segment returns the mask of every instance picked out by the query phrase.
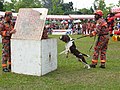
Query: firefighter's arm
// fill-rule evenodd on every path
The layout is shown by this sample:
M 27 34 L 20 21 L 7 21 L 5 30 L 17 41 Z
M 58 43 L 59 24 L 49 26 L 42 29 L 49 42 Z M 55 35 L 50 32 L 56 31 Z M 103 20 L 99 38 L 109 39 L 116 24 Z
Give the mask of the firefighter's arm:
M 3 30 L 2 32 L 1 30 L 1 35 L 4 36 L 11 36 L 11 34 L 13 34 L 17 31 L 14 29 L 10 31 Z
M 10 36 L 10 31 L 8 31 L 4 30 L 4 26 L 2 22 L 0 22 L 0 35 L 5 36 Z
M 16 33 L 16 29 L 12 29 L 10 32 L 10 34 L 15 34 Z
M 15 30 L 14 26 L 12 22 L 12 31 L 11 29 L 10 34 L 15 34 L 16 32 L 16 28 Z

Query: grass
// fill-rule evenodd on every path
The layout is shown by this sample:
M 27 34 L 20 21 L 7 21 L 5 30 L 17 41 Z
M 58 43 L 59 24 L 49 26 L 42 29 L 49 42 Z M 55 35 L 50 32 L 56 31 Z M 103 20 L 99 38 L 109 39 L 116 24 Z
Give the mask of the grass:
M 79 63 L 74 56 L 70 54 L 68 58 L 65 58 L 65 55 L 58 55 L 58 69 L 45 75 L 40 77 L 36 76 L 32 76 L 19 74 L 11 73 L 3 73 L 1 69 L 1 64 L 0 67 L 0 90 L 120 90 L 120 84 L 119 86 L 120 80 L 120 55 L 119 57 L 120 49 L 120 42 L 115 42 L 110 39 L 108 47 L 106 69 L 102 69 L 98 67 L 100 66 L 98 65 L 97 68 L 88 70 L 83 68 L 83 67 L 82 63 Z M 75 40 L 75 42 L 77 46 L 78 49 L 84 53 L 90 54 L 92 57 L 93 49 L 89 53 L 89 49 L 92 44 L 93 44 L 94 40 L 94 38 L 93 38 L 85 37 L 87 38 L 82 38 L 78 40 Z M 60 36 L 54 36 L 50 35 L 49 37 L 58 39 L 58 53 L 65 49 L 64 48 L 65 43 L 64 43 L 57 38 Z M 91 64 L 91 56 L 90 58 L 86 58 L 89 64 L 90 62 Z M 78 35 L 73 35 L 72 38 L 76 38 L 80 36 Z M 1 51 L 0 53 L 0 60 L 1 58 Z M 99 59 L 99 63 L 97 63 L 100 64 L 100 60 Z M 0 46 L 1 48 L 1 43 Z

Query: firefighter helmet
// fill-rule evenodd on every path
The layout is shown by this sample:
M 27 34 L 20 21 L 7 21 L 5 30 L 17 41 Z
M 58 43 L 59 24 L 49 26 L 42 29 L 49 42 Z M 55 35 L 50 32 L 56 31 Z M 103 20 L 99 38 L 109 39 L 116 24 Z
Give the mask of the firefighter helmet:
M 97 15 L 103 16 L 103 14 L 102 10 L 96 10 L 94 14 L 99 14 Z

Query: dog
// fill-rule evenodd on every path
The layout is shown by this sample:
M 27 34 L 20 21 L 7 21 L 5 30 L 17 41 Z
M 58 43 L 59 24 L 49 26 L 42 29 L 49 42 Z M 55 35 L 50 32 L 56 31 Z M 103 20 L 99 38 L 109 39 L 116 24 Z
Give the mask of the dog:
M 86 67 L 89 69 L 90 69 L 90 67 L 88 63 L 86 61 L 84 57 L 84 56 L 89 57 L 91 57 L 89 55 L 82 53 L 79 51 L 78 50 L 76 47 L 75 43 L 74 42 L 74 38 L 73 40 L 70 36 L 66 35 L 63 35 L 59 37 L 60 40 L 66 43 L 65 48 L 66 49 L 59 54 L 61 54 L 65 53 L 67 58 L 68 56 L 68 54 L 71 53 L 75 56 L 76 56 L 77 59 L 78 57 L 78 61 L 82 62 L 85 66 Z

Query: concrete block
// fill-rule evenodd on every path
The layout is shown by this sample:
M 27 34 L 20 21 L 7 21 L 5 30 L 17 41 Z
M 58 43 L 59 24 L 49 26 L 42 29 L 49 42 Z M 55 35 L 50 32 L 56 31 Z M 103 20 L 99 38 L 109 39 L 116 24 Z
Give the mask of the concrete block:
M 20 74 L 33 75 L 40 76 L 48 73 L 57 69 L 57 40 L 55 39 L 48 39 L 37 41 L 39 40 L 34 41 L 36 40 L 20 40 L 12 39 L 11 42 L 11 64 L 12 62 L 11 67 L 12 65 L 11 69 L 13 73 L 14 72 Z

